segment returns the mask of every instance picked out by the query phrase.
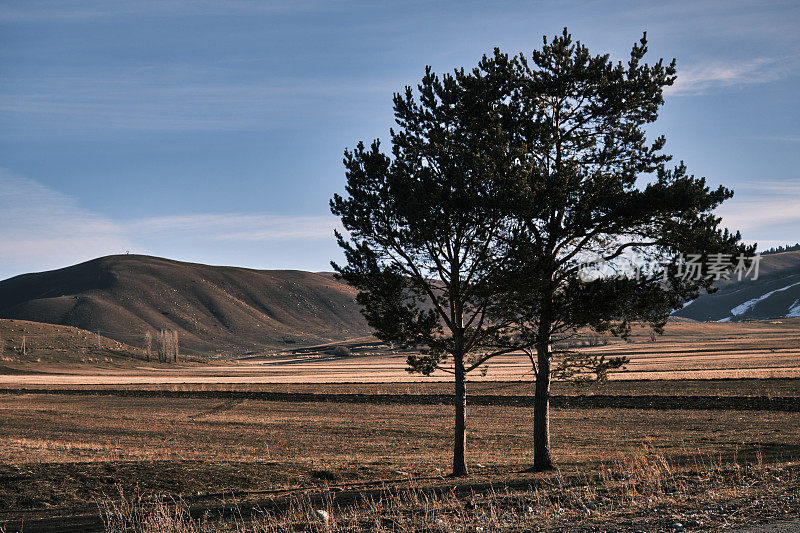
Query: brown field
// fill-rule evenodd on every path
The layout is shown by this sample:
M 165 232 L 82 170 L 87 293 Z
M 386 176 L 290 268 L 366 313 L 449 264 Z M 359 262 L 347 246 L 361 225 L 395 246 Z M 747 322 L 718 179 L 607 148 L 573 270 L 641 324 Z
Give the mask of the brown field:
M 17 531 L 23 518 L 26 531 L 220 531 L 275 531 L 320 529 L 307 519 L 308 509 L 325 508 L 339 518 L 328 526 L 334 530 L 407 531 L 461 531 L 481 526 L 485 531 L 572 530 L 658 530 L 683 520 L 687 529 L 708 530 L 800 515 L 800 319 L 736 324 L 675 323 L 654 344 L 642 330 L 627 343 L 616 341 L 581 349 L 631 357 L 632 364 L 605 384 L 590 385 L 555 383 L 552 423 L 552 440 L 559 471 L 534 475 L 522 471 L 530 463 L 532 411 L 528 406 L 503 400 L 530 396 L 532 390 L 527 359 L 512 356 L 493 362 L 486 376 L 470 376 L 469 393 L 484 400 L 468 407 L 470 478 L 447 480 L 451 448 L 452 414 L 448 376 L 411 376 L 404 371 L 404 354 L 378 350 L 335 359 L 313 349 L 231 361 L 154 365 L 131 357 L 92 364 L 46 357 L 39 361 L 5 360 L 0 374 L 0 472 L 0 531 Z M 611 408 L 600 402 L 587 407 L 569 400 L 588 397 L 627 398 L 625 408 Z M 482 511 L 465 511 L 466 500 L 487 505 Z M 536 511 L 519 513 L 533 501 Z M 240 518 L 229 516 L 232 501 Z M 431 401 L 405 400 L 425 396 Z
M 56 394 L 4 394 L 0 410 L 0 488 L 0 522 L 96 511 L 97 502 L 122 492 L 178 495 L 191 504 L 210 505 L 234 494 L 238 501 L 266 502 L 332 486 L 339 490 L 355 490 L 387 484 L 402 487 L 413 481 L 416 487 L 451 486 L 443 477 L 448 468 L 452 412 L 448 405 L 385 405 L 320 402 L 295 403 L 191 398 L 133 398 L 113 396 L 68 396 Z M 800 412 L 613 409 L 555 409 L 553 413 L 553 447 L 563 475 L 595 473 L 647 445 L 673 464 L 697 470 L 698 465 L 765 463 L 791 468 L 800 458 Z M 531 409 L 504 406 L 472 406 L 469 415 L 469 459 L 474 471 L 467 484 L 529 483 L 543 475 L 519 473 L 529 462 Z
M 429 460 L 432 467 L 447 465 L 451 416 L 450 405 L 419 406 L 415 405 L 278 402 L 159 398 L 123 398 L 112 396 L 71 397 L 59 395 L 21 395 L 3 395 L 0 457 L 5 465 L 32 462 L 134 461 L 143 460 L 277 461 L 292 463 L 342 464 L 349 461 L 398 468 L 410 461 L 420 469 L 410 471 L 417 475 L 433 472 L 423 468 Z M 673 455 L 693 450 L 748 454 L 760 449 L 769 455 L 794 454 L 799 449 L 800 413 L 724 411 L 574 410 L 554 411 L 553 443 L 562 465 L 601 461 L 610 452 L 647 441 Z M 471 460 L 500 467 L 520 467 L 528 463 L 530 409 L 504 406 L 474 406 L 469 410 L 474 444 Z
M 258 385 L 267 384 L 362 382 L 366 383 L 429 383 L 433 381 L 449 381 L 450 375 L 441 372 L 429 377 L 406 373 L 405 354 L 374 348 L 349 357 L 335 358 L 321 352 L 276 354 L 207 364 L 160 365 L 132 359 L 123 359 L 101 365 L 78 363 L 44 358 L 39 362 L 16 362 L 9 357 L 0 370 L 0 387 L 66 385 L 70 386 L 216 384 Z M 686 380 L 707 379 L 800 378 L 800 318 L 742 323 L 715 323 L 677 322 L 669 323 L 666 335 L 651 343 L 646 330 L 635 331 L 630 343 L 610 338 L 608 345 L 586 346 L 580 349 L 609 356 L 626 356 L 632 360 L 625 371 L 612 374 L 611 380 Z M 513 354 L 491 360 L 485 376 L 475 371 L 469 376 L 470 382 L 531 381 L 528 357 Z
M 268 394 L 358 395 L 374 396 L 393 395 L 447 395 L 453 392 L 453 384 L 439 379 L 412 382 L 372 383 L 342 381 L 333 383 L 276 383 L 264 382 L 234 383 L 230 382 L 200 383 L 186 382 L 174 383 L 70 384 L 52 384 L 40 386 L 28 383 L 23 385 L 12 383 L 4 389 L 8 391 L 26 390 L 107 392 L 111 393 L 131 391 L 144 395 L 166 393 L 185 393 L 191 396 L 203 397 L 203 393 L 230 393 L 234 395 Z M 602 383 L 581 383 L 555 382 L 552 386 L 552 395 L 562 397 L 603 395 L 614 396 L 731 397 L 800 398 L 800 378 L 770 378 L 760 379 L 743 379 L 643 380 L 613 380 Z M 495 381 L 481 380 L 468 383 L 468 394 L 472 396 L 481 395 L 521 397 L 533 395 L 534 381 Z

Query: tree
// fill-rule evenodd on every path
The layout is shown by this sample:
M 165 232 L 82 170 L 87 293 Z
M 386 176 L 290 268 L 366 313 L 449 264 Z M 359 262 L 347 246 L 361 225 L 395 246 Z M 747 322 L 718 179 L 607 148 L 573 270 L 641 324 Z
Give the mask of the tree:
M 553 467 L 549 441 L 549 403 L 551 374 L 569 366 L 605 373 L 625 360 L 588 359 L 551 349 L 553 341 L 585 328 L 626 336 L 633 322 L 648 324 L 660 334 L 671 311 L 703 290 L 713 290 L 711 278 L 686 276 L 680 259 L 687 254 L 701 254 L 701 261 L 715 256 L 731 266 L 737 255 L 751 255 L 756 248 L 740 245 L 740 236 L 719 228 L 720 219 L 711 211 L 734 194 L 723 186 L 711 190 L 703 179 L 689 175 L 683 162 L 669 169 L 670 155 L 664 153 L 665 137 L 648 140 L 646 127 L 655 121 L 663 101 L 663 89 L 675 82 L 675 62 L 642 63 L 647 50 L 646 34 L 632 49 L 628 62 L 613 63 L 607 55 L 593 55 L 566 31 L 531 54 L 530 59 L 520 54 L 511 61 L 497 50 L 491 60 L 508 80 L 501 126 L 523 170 L 510 205 L 517 224 L 511 254 L 516 258 L 506 272 L 504 297 L 499 299 L 489 319 L 504 323 L 514 323 L 521 343 L 531 342 L 536 381 L 534 416 L 534 471 Z
M 496 303 L 498 280 L 508 258 L 508 209 L 502 200 L 518 170 L 501 126 L 501 101 L 508 80 L 479 68 L 467 73 L 462 69 L 440 78 L 427 68 L 416 95 L 410 87 L 393 97 L 397 130 L 391 130 L 391 156 L 383 153 L 377 140 L 368 149 L 360 142 L 354 150 L 345 152 L 347 198 L 335 194 L 330 207 L 349 233 L 349 241 L 337 232 L 337 239 L 347 258 L 346 266 L 331 265 L 343 279 L 359 289 L 358 301 L 368 322 L 380 339 L 398 346 L 422 348 L 421 354 L 408 357 L 409 370 L 429 374 L 438 369 L 454 375 L 455 407 L 453 475 L 466 475 L 466 374 L 478 368 L 491 357 L 517 349 L 500 321 L 487 321 L 488 310 Z M 486 65 L 506 73 L 507 66 L 496 60 Z
M 459 70 L 440 79 L 427 68 L 416 98 L 411 88 L 393 98 L 398 131 L 391 130 L 392 155 L 383 153 L 378 142 L 345 152 L 347 198 L 335 195 L 330 206 L 350 235 L 349 240 L 336 233 L 348 264 L 334 267 L 341 277 L 359 289 L 358 299 L 367 320 L 382 340 L 403 347 L 423 347 L 422 355 L 408 357 L 410 370 L 429 374 L 438 369 L 454 374 L 455 402 L 454 475 L 465 474 L 466 375 L 497 355 L 520 350 L 530 355 L 536 377 L 534 417 L 534 470 L 552 468 L 549 440 L 549 402 L 551 377 L 604 379 L 609 371 L 624 364 L 626 359 L 593 356 L 552 346 L 585 329 L 627 337 L 632 323 L 643 323 L 661 333 L 671 311 L 703 290 L 712 291 L 712 278 L 687 276 L 680 258 L 691 253 L 732 266 L 737 257 L 753 254 L 755 247 L 742 246 L 739 234 L 720 229 L 713 210 L 733 194 L 722 186 L 711 190 L 703 179 L 689 175 L 683 163 L 669 169 L 664 136 L 648 141 L 646 128 L 657 119 L 665 88 L 675 81 L 675 63 L 643 64 L 647 49 L 645 37 L 633 47 L 628 63 L 612 63 L 607 55 L 592 55 L 566 31 L 527 58 L 521 55 L 511 58 L 498 50 L 469 73 Z

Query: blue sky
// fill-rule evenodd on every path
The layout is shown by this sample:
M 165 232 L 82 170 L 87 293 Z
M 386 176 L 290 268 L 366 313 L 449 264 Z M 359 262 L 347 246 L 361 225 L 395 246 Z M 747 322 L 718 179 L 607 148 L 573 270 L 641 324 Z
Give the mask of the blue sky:
M 328 261 L 340 257 L 331 233 L 338 223 L 328 212 L 328 198 L 343 188 L 342 149 L 385 135 L 392 124 L 391 94 L 418 81 L 428 63 L 438 71 L 473 65 L 496 45 L 508 52 L 529 52 L 565 26 L 592 49 L 622 59 L 646 29 L 650 43 L 649 60 L 677 57 L 679 78 L 653 131 L 667 135 L 667 150 L 686 162 L 691 172 L 735 189 L 737 196 L 720 211 L 726 223 L 763 247 L 800 241 L 800 106 L 796 100 L 800 77 L 800 3 L 795 1 L 559 2 L 417 2 L 141 0 L 134 1 L 84 0 L 3 0 L 0 4 L 0 279 L 24 272 L 46 270 L 111 253 L 144 253 L 197 262 L 265 268 L 329 269 Z

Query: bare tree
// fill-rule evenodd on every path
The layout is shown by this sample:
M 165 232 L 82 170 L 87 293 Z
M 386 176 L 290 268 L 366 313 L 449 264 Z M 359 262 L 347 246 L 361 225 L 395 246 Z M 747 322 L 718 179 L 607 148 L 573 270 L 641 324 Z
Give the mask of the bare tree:
M 144 335 L 144 348 L 146 356 L 146 360 L 149 362 L 151 358 L 153 337 L 150 331 L 146 331 Z
M 178 330 L 171 330 L 171 346 L 173 358 L 173 362 L 177 363 L 178 360 L 179 344 Z

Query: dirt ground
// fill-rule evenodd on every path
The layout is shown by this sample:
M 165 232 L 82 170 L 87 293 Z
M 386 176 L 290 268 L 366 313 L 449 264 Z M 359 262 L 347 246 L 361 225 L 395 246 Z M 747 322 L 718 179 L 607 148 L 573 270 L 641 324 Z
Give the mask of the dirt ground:
M 694 509 L 658 483 L 658 496 L 645 500 L 624 495 L 612 501 L 614 511 L 592 526 L 581 517 L 571 525 L 601 530 L 626 520 L 630 531 L 670 528 L 675 516 L 688 517 L 702 529 L 764 521 L 800 513 L 800 322 L 775 321 L 739 325 L 675 323 L 667 336 L 654 342 L 641 330 L 628 342 L 593 343 L 580 349 L 632 358 L 626 372 L 614 374 L 609 382 L 590 386 L 556 382 L 553 387 L 552 442 L 559 469 L 555 474 L 524 474 L 531 462 L 532 384 L 527 358 L 512 355 L 492 362 L 485 376 L 470 376 L 468 418 L 470 479 L 455 484 L 445 477 L 450 467 L 452 417 L 450 376 L 419 376 L 406 373 L 404 353 L 379 352 L 336 358 L 314 350 L 227 361 L 156 365 L 132 358 L 95 364 L 80 360 L 4 361 L 0 370 L 0 495 L 0 526 L 27 521 L 27 531 L 51 531 L 55 520 L 77 520 L 71 531 L 91 530 L 86 523 L 97 525 L 98 503 L 134 493 L 146 499 L 165 496 L 202 509 L 223 505 L 231 499 L 273 504 L 307 494 L 362 495 L 378 487 L 451 487 L 467 494 L 505 487 L 532 499 L 530 483 L 546 483 L 550 496 L 564 490 L 563 476 L 605 476 L 608 468 L 625 471 L 628 458 L 642 456 L 671 464 L 670 479 L 695 496 Z M 553 496 L 546 529 L 560 531 L 562 500 Z M 733 515 L 725 510 L 732 500 L 738 508 Z M 758 474 L 741 474 L 757 467 Z
M 196 498 L 229 493 L 281 493 L 334 482 L 346 485 L 415 479 L 441 479 L 449 466 L 452 411 L 448 405 L 424 405 L 262 402 L 203 399 L 144 398 L 26 394 L 4 394 L 0 406 L 0 519 L 92 510 L 97 499 L 119 490 L 177 494 Z M 594 468 L 644 444 L 657 448 L 673 461 L 689 464 L 707 461 L 793 461 L 800 460 L 800 413 L 795 412 L 609 409 L 555 409 L 552 418 L 553 449 L 561 468 L 567 471 Z M 469 411 L 469 460 L 476 480 L 517 480 L 531 460 L 531 411 L 527 408 L 503 406 L 472 406 Z

